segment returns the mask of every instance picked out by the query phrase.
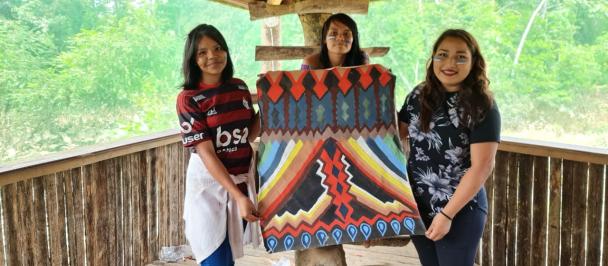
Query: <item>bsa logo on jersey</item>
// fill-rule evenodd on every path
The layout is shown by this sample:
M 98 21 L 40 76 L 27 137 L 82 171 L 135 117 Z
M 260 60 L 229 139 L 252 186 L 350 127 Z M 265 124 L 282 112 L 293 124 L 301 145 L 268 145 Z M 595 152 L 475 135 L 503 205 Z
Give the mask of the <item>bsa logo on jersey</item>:
M 225 147 L 231 144 L 236 145 L 240 143 L 246 143 L 248 135 L 248 128 L 238 129 L 240 128 L 233 129 L 232 132 L 228 131 L 223 131 L 220 125 L 217 130 L 216 143 L 217 147 Z
M 242 101 L 243 102 L 243 106 L 247 109 L 250 109 L 249 103 L 244 97 Z
M 248 88 L 246 86 L 242 85 L 238 85 L 237 88 L 241 90 L 248 90 Z

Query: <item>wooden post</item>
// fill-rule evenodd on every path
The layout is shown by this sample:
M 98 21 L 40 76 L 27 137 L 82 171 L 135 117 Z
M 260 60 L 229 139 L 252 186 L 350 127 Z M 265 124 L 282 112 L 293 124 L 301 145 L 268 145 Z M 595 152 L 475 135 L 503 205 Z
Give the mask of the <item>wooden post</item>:
M 332 246 L 328 246 L 319 248 L 313 248 L 305 250 L 296 250 L 295 255 L 295 262 L 296 266 L 317 265 L 327 265 L 346 266 L 345 253 L 342 245 L 336 245 Z M 322 27 L 326 19 L 332 14 L 324 13 L 315 13 L 311 14 L 298 14 L 303 29 L 305 44 L 307 46 L 320 46 L 321 42 L 321 37 Z
M 280 18 L 278 17 L 265 18 L 262 24 L 262 45 L 275 46 L 280 46 Z M 262 69 L 261 73 L 264 73 L 270 70 L 276 70 L 280 69 L 280 61 L 276 60 L 271 61 L 266 61 L 262 62 Z
M 307 46 L 320 46 L 321 42 L 321 36 L 322 28 L 324 23 L 331 14 L 327 13 L 314 13 L 310 14 L 298 14 L 303 29 L 305 44 Z
M 303 250 L 296 250 L 295 255 L 295 265 L 300 266 L 319 265 L 346 266 L 345 253 L 342 245 L 335 245 L 333 246 L 328 246 Z

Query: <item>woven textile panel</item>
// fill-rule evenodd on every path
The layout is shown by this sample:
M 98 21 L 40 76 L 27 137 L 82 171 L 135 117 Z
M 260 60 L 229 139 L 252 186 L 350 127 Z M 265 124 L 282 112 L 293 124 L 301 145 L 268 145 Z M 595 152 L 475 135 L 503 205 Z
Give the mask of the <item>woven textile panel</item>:
M 305 71 L 280 71 L 268 72 L 257 81 L 257 87 L 262 128 L 257 165 L 260 186 L 258 198 L 265 248 L 270 252 L 275 252 L 324 246 L 411 234 L 424 234 L 425 229 L 418 212 L 407 177 L 405 160 L 398 136 L 394 100 L 395 76 L 379 64 L 360 67 Z

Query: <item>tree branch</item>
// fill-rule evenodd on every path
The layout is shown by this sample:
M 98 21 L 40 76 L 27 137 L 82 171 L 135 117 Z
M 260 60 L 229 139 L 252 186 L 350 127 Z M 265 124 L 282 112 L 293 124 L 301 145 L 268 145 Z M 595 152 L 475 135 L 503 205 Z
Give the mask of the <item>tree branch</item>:
M 532 14 L 524 31 L 520 40 L 514 60 L 514 61 L 513 65 L 517 65 L 518 63 L 519 58 L 523 49 L 524 43 L 535 19 L 542 8 L 545 4 L 546 4 L 547 0 L 541 0 L 536 8 Z

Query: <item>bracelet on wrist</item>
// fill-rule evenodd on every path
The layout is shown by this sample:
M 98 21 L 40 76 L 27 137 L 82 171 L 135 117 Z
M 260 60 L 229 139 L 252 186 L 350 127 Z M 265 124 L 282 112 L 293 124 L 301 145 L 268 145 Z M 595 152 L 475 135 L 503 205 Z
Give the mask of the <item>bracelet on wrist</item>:
M 453 219 L 453 218 L 449 216 L 444 212 L 442 211 L 444 210 L 440 210 L 440 213 L 444 216 L 449 220 L 452 221 Z

